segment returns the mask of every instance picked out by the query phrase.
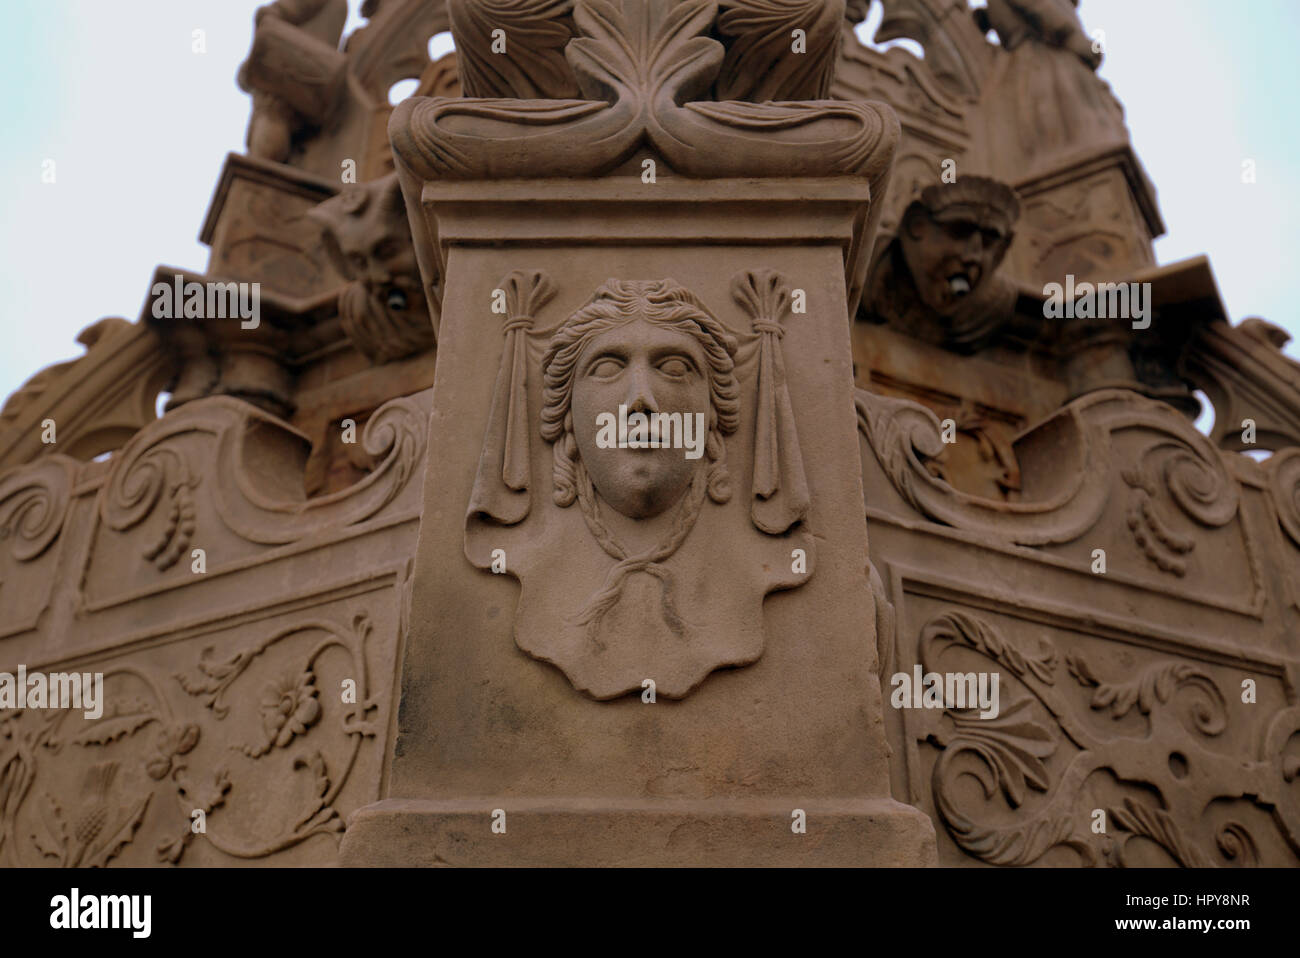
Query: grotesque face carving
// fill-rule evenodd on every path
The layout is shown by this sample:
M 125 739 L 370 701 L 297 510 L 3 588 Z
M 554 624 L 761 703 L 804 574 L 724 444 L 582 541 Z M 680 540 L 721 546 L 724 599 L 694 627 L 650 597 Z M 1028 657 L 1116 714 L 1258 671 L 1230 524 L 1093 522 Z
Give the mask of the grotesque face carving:
M 703 459 L 688 459 L 685 448 L 600 448 L 595 425 L 602 415 L 617 415 L 621 406 L 629 415 L 639 412 L 649 417 L 651 439 L 658 440 L 661 422 L 708 423 L 710 411 L 707 359 L 693 336 L 637 318 L 627 325 L 594 335 L 578 358 L 571 403 L 578 451 L 597 491 L 619 512 L 635 519 L 656 516 L 681 499 Z M 669 414 L 670 420 L 660 419 L 659 413 Z
M 376 362 L 385 362 L 433 346 L 433 331 L 396 174 L 351 189 L 317 207 L 310 215 L 324 227 L 325 246 L 337 270 L 353 282 L 341 295 L 339 306 L 342 323 L 358 348 Z
M 995 225 L 967 217 L 939 220 L 923 208 L 914 207 L 905 218 L 901 238 L 903 254 L 919 296 L 926 305 L 941 315 L 948 315 L 996 269 L 1005 254 L 1009 237 Z
M 739 407 L 733 371 L 735 341 L 688 291 L 667 280 L 658 282 L 610 282 L 602 286 L 590 303 L 567 320 L 555 333 L 543 363 L 546 384 L 542 436 L 555 443 L 555 499 L 562 507 L 581 500 L 595 492 L 617 512 L 634 519 L 648 519 L 666 512 L 696 487 L 721 503 L 729 496 L 722 437 L 736 429 Z M 650 439 L 668 441 L 670 432 L 676 435 L 673 445 L 647 448 L 620 448 L 607 442 L 611 431 L 601 427 L 624 414 L 628 422 L 636 412 L 648 417 Z M 684 436 L 703 446 L 702 454 L 692 458 L 679 440 Z
M 1018 215 L 1018 202 L 1010 189 L 995 181 L 977 177 L 964 177 L 954 184 L 928 187 L 906 211 L 898 236 L 902 254 L 920 300 L 933 311 L 943 316 L 951 316 L 996 270 L 1002 261 L 1013 238 L 1011 228 Z

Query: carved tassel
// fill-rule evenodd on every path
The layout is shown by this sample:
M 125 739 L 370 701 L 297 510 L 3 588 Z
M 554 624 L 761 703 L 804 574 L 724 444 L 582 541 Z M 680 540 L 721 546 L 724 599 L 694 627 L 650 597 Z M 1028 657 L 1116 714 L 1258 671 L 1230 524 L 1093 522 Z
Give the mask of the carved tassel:
M 750 315 L 754 332 L 761 336 L 759 361 L 751 516 L 756 527 L 767 534 L 780 535 L 808 516 L 810 497 L 788 391 L 781 339 L 785 331 L 780 322 L 790 313 L 790 293 L 783 276 L 771 270 L 744 271 L 733 279 L 732 296 Z
M 555 288 L 548 275 L 542 271 L 514 270 L 498 284 L 504 294 L 507 316 L 504 342 L 486 431 L 469 507 L 469 515 L 482 514 L 503 525 L 511 525 L 522 521 L 530 511 L 530 460 L 527 390 L 528 338 L 535 313 L 555 295 Z

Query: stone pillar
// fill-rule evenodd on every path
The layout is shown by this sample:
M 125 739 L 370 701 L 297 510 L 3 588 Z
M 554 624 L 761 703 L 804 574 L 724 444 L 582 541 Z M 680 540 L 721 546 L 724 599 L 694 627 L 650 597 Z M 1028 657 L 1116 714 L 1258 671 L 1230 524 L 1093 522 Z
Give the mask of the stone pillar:
M 626 91 L 594 101 L 499 101 L 479 130 L 496 148 L 465 146 L 458 100 L 428 100 L 399 106 L 390 129 L 418 244 L 445 277 L 424 506 L 401 680 L 401 704 L 386 799 L 354 814 L 342 845 L 343 862 L 354 865 L 920 865 L 936 860 L 930 819 L 890 797 L 854 408 L 849 324 L 874 229 L 871 198 L 883 188 L 898 128 L 892 114 L 868 104 L 708 104 L 692 118 L 671 93 L 657 106 L 643 90 Z M 597 423 L 618 406 L 702 422 L 695 449 L 604 448 Z M 568 153 L 531 152 L 540 113 L 574 125 L 612 124 L 586 144 L 573 128 Z M 713 4 L 689 2 L 665 22 L 707 32 Z M 764 110 L 791 119 L 792 141 L 746 126 Z M 674 5 L 645 0 L 651 23 Z M 578 29 L 593 38 L 600 26 L 578 16 Z M 646 108 L 613 118 L 631 97 Z M 747 153 L 726 137 L 752 137 Z

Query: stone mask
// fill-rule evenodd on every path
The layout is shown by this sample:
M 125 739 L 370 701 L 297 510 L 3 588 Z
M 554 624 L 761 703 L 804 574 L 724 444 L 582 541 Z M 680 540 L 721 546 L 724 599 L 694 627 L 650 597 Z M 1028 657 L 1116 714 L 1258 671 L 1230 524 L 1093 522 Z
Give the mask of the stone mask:
M 700 346 L 691 335 L 638 318 L 628 324 L 594 335 L 580 355 L 573 384 L 572 413 L 578 451 L 596 490 L 615 510 L 633 519 L 656 517 L 680 500 L 704 459 L 688 459 L 685 448 L 601 448 L 596 423 L 602 414 L 617 416 L 621 405 L 628 415 L 639 412 L 654 417 L 655 413 L 678 414 L 681 423 L 709 423 L 711 416 L 706 358 Z
M 361 351 L 377 362 L 384 362 L 425 349 L 433 344 L 433 331 L 396 174 L 352 188 L 315 208 L 309 215 L 323 227 L 324 244 L 337 270 L 354 283 L 340 297 L 340 316 L 350 337 Z
M 542 436 L 555 444 L 555 501 L 565 507 L 577 501 L 587 513 L 595 508 L 589 498 L 596 493 L 621 515 L 640 520 L 660 515 L 682 501 L 689 489 L 696 510 L 706 494 L 716 502 L 725 502 L 729 495 L 723 435 L 734 432 L 740 412 L 733 370 L 736 341 L 687 290 L 670 281 L 610 281 L 599 289 L 594 299 L 567 319 L 554 334 L 543 363 L 546 397 L 542 414 Z M 609 420 L 630 422 L 636 412 L 652 418 L 662 428 L 671 420 L 673 445 L 654 448 L 620 448 L 610 440 Z M 667 430 L 650 438 L 669 439 Z M 681 439 L 694 447 L 690 456 Z
M 920 203 L 914 203 L 905 214 L 900 233 L 900 246 L 919 298 L 930 308 L 942 316 L 950 316 L 987 281 L 1001 263 L 1010 244 L 1012 234 L 991 216 L 985 217 L 966 208 L 936 214 Z

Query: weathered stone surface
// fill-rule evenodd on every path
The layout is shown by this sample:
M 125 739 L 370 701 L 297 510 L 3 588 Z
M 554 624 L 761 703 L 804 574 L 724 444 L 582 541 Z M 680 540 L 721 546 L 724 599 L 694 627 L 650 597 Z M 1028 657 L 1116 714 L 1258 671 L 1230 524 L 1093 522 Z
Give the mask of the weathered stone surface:
M 228 157 L 200 236 L 213 252 L 203 274 L 159 267 L 138 322 L 102 319 L 79 336 L 86 355 L 37 373 L 0 408 L 0 866 L 207 865 L 1296 865 L 1300 849 L 1300 375 L 1279 329 L 1258 318 L 1231 325 L 1205 259 L 1155 266 L 1161 212 L 1074 4 L 1063 0 L 885 0 L 877 40 L 913 39 L 926 56 L 864 47 L 851 31 L 869 12 L 865 0 L 368 0 L 365 25 L 342 42 L 343 0 L 279 0 L 262 8 L 240 84 L 252 96 L 247 155 Z M 102 675 L 100 710 L 48 709 L 7 700 L 17 669 Z M 257 317 L 155 307 L 175 283 L 258 285 Z M 902 680 L 997 678 L 998 703 L 896 699 Z M 610 447 L 602 430 L 621 410 L 658 419 L 686 448 Z M 1197 389 L 1216 407 L 1211 436 L 1193 429 Z M 457 50 L 431 62 L 429 38 L 450 28 Z M 393 108 L 388 90 L 418 80 L 417 95 Z M 1079 289 L 1121 313 L 1075 308 Z

